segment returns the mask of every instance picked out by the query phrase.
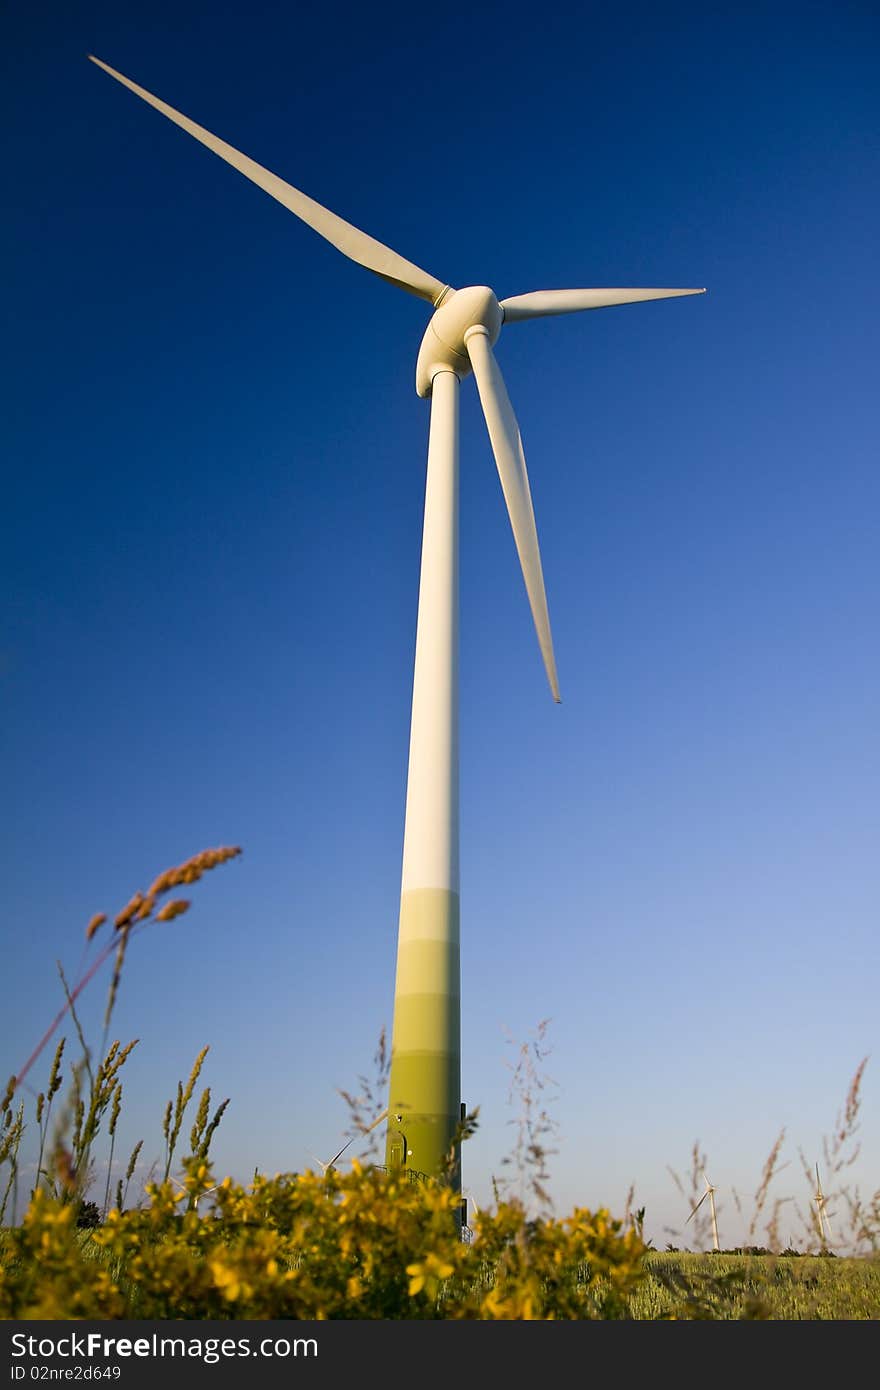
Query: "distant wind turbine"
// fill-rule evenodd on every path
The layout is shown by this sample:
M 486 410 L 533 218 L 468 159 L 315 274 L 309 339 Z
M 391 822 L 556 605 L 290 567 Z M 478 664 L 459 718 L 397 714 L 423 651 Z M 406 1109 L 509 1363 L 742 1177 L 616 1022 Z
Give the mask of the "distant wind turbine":
M 715 1251 L 720 1251 L 714 1194 L 716 1189 L 709 1181 L 704 1169 L 703 1175 L 706 1186 L 706 1191 L 691 1212 L 685 1224 L 691 1220 L 708 1196 L 710 1204 L 711 1218 L 713 1237 L 713 1247 Z
M 364 1129 L 351 1136 L 335 1155 L 329 1161 L 325 1162 L 313 1154 L 309 1154 L 321 1168 L 323 1176 L 332 1169 L 336 1162 L 355 1140 L 362 1138 L 369 1133 L 388 1116 L 387 1108 L 368 1126 Z
M 531 492 L 519 428 L 493 349 L 503 326 L 538 317 L 702 293 L 701 289 L 635 288 L 545 289 L 500 300 L 485 284 L 456 290 L 330 211 L 97 58 L 93 62 L 287 208 L 343 254 L 388 282 L 426 301 L 434 311 L 423 337 L 416 368 L 416 393 L 432 398 L 408 771 L 386 1154 L 386 1164 L 429 1174 L 442 1172 L 460 1120 L 459 791 L 458 762 L 458 547 L 459 385 L 473 372 L 501 484 L 549 686 L 555 702 L 560 696 Z M 461 1179 L 458 1160 L 453 1180 Z
M 816 1163 L 816 1191 L 813 1199 L 816 1204 L 820 1238 L 823 1245 L 830 1245 L 832 1236 L 829 1217 L 827 1211 L 827 1198 L 823 1192 L 821 1186 L 818 1163 Z
M 325 1162 L 310 1151 L 309 1155 L 320 1168 L 323 1176 L 326 1176 L 327 1172 L 332 1169 L 337 1159 L 345 1152 L 352 1140 L 349 1140 L 337 1153 L 331 1160 Z
M 218 1188 L 219 1184 L 215 1184 L 194 1196 L 193 1200 L 195 1210 L 198 1211 L 198 1204 L 203 1197 L 207 1196 Z M 171 1181 L 183 1192 L 188 1191 L 181 1182 L 172 1176 Z

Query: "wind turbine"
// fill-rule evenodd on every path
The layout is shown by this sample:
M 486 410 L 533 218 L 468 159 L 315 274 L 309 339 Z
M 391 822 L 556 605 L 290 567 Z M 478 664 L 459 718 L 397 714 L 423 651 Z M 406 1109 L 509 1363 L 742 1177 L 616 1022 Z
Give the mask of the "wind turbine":
M 349 1140 L 330 1160 L 325 1162 L 315 1155 L 310 1153 L 310 1157 L 317 1163 L 321 1170 L 322 1176 L 326 1176 L 327 1173 L 332 1170 L 337 1160 L 353 1140 Z
M 716 1189 L 709 1181 L 704 1169 L 703 1175 L 706 1186 L 706 1190 L 691 1212 L 685 1224 L 690 1221 L 704 1201 L 708 1197 L 710 1205 L 712 1230 L 713 1234 L 713 1248 L 716 1252 L 720 1250 L 716 1216 L 716 1212 L 714 1194 Z
M 553 700 L 560 698 L 537 534 L 523 447 L 515 415 L 493 353 L 502 326 L 537 317 L 704 292 L 698 289 L 635 288 L 543 290 L 500 300 L 487 285 L 454 289 L 327 209 L 95 57 L 93 62 L 281 203 L 337 249 L 384 280 L 428 302 L 434 311 L 423 337 L 416 368 L 416 393 L 431 400 L 431 411 L 408 770 L 386 1154 L 387 1165 L 432 1175 L 442 1172 L 460 1120 L 460 1039 L 458 737 L 458 442 L 460 381 L 474 373 Z M 453 1179 L 460 1177 L 457 1151 Z
M 193 1199 L 194 1208 L 198 1213 L 198 1205 L 201 1199 L 209 1195 L 219 1187 L 219 1183 L 214 1185 L 197 1194 Z M 184 1185 L 177 1179 L 171 1176 L 171 1180 L 180 1190 L 183 1193 L 187 1191 Z
M 827 1211 L 827 1198 L 822 1191 L 818 1163 L 816 1163 L 816 1191 L 813 1199 L 816 1204 L 820 1238 L 822 1244 L 826 1246 L 830 1244 L 832 1237 L 830 1222 Z
M 336 1162 L 355 1140 L 363 1138 L 368 1134 L 380 1123 L 388 1117 L 387 1108 L 370 1124 L 350 1137 L 346 1142 L 330 1160 L 325 1163 L 314 1154 L 310 1155 L 320 1167 L 324 1176 L 332 1169 Z

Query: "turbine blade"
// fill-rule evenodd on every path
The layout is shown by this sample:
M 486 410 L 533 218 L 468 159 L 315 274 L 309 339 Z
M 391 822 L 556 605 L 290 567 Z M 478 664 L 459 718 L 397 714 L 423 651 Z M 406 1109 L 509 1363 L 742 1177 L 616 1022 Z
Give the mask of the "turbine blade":
M 435 305 L 449 287 L 386 246 L 347 222 L 144 89 L 93 55 L 88 55 L 91 61 L 208 148 L 279 202 L 345 255 L 376 274 L 383 279 Z
M 706 1199 L 709 1194 L 706 1191 L 697 1203 L 690 1214 L 685 1224 L 687 1224 L 696 1213 L 699 1208 Z
M 466 337 L 466 346 L 470 358 L 511 524 L 545 668 L 554 700 L 559 703 L 560 697 L 537 533 L 525 460 L 520 433 L 509 397 L 485 330 L 477 328 Z
M 704 289 L 632 288 L 606 288 L 602 289 L 572 289 L 535 291 L 500 301 L 506 323 L 542 316 L 555 315 L 652 300 L 706 293 Z
M 362 1135 L 357 1134 L 350 1137 L 334 1156 L 326 1163 L 312 1155 L 320 1165 L 324 1171 L 331 1168 L 353 1142 L 358 1138 L 369 1133 L 382 1121 L 388 1117 L 388 1110 L 386 1109 L 368 1126 L 364 1129 Z
M 329 1169 L 337 1161 L 358 1136 L 355 1135 L 348 1139 L 347 1141 L 326 1165 Z

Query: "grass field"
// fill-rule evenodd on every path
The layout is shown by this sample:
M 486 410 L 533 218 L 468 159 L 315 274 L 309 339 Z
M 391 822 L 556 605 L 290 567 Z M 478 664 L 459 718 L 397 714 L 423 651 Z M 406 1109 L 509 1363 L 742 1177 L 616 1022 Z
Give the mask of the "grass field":
M 880 1259 L 672 1253 L 651 1252 L 644 1258 L 649 1276 L 630 1299 L 630 1314 L 634 1319 L 651 1320 L 678 1315 L 723 1319 L 763 1316 L 781 1320 L 859 1320 L 880 1318 Z

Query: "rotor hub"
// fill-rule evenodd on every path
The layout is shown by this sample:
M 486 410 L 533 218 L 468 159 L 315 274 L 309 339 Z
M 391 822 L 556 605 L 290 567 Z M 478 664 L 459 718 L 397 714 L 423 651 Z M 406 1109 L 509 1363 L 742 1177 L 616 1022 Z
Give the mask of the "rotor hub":
M 503 311 L 493 291 L 488 286 L 471 286 L 448 293 L 429 322 L 419 352 L 416 374 L 416 389 L 420 397 L 430 396 L 433 377 L 440 371 L 452 371 L 460 378 L 471 372 L 471 366 L 466 344 L 467 335 L 471 329 L 479 328 L 486 332 L 491 346 L 497 341 L 503 321 Z

